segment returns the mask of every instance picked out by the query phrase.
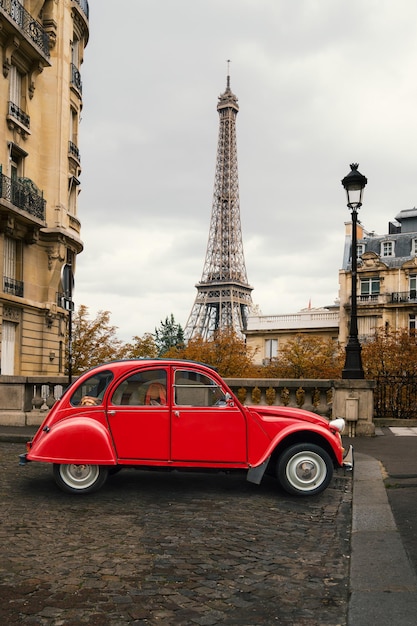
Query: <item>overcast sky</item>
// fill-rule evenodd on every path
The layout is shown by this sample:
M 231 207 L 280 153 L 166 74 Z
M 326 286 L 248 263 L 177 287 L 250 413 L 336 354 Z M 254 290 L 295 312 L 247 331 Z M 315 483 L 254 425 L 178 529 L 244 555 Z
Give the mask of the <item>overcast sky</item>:
M 80 142 L 82 168 L 79 213 L 85 250 L 78 256 L 74 295 L 75 305 L 86 304 L 92 317 L 100 310 L 108 310 L 122 340 L 153 331 L 171 313 L 184 328 L 192 308 L 203 269 L 211 214 L 219 123 L 217 98 L 226 88 L 227 58 L 230 62 L 231 88 L 239 100 L 237 131 L 241 215 L 245 260 L 253 301 L 265 315 L 295 313 L 309 304 L 316 307 L 332 304 L 338 296 L 338 271 L 342 263 L 345 223 L 350 217 L 341 180 L 350 170 L 349 163 L 359 162 L 359 171 L 368 178 L 360 218 L 366 229 L 383 234 L 399 211 L 417 205 L 417 1 L 411 0 L 142 0 L 90 0 L 90 38 L 82 65 L 83 103 Z

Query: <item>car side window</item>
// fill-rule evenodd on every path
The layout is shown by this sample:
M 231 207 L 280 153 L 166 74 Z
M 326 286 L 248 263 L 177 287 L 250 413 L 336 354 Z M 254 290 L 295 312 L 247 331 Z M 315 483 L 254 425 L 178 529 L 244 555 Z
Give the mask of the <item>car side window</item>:
M 201 373 L 190 370 L 177 370 L 175 373 L 175 381 L 174 386 L 175 392 L 174 396 L 176 405 L 201 407 L 222 406 L 227 405 L 226 396 L 221 387 L 211 378 Z
M 75 390 L 71 397 L 70 402 L 73 406 L 92 406 L 101 404 L 103 399 L 104 393 L 107 387 L 113 378 L 113 373 L 110 371 L 102 371 L 93 375 L 82 382 Z
M 167 375 L 166 370 L 156 369 L 137 372 L 121 382 L 114 392 L 111 401 L 112 405 L 127 406 L 159 406 L 167 404 Z

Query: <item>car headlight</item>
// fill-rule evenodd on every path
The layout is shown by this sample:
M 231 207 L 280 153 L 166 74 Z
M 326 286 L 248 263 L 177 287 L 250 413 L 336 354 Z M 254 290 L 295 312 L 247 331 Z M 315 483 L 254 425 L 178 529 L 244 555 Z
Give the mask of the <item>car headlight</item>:
M 338 418 L 329 422 L 329 425 L 331 429 L 336 430 L 340 433 L 342 433 L 345 427 L 345 420 L 342 418 Z

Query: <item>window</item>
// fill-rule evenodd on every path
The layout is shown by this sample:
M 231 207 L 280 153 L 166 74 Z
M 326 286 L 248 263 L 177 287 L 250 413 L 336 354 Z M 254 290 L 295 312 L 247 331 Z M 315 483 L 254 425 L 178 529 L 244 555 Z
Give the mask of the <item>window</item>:
M 414 314 L 410 314 L 409 317 L 409 332 L 411 333 L 415 333 L 416 331 L 416 315 Z
M 357 244 L 357 258 L 359 259 L 361 256 L 365 251 L 365 244 L 361 243 L 359 244 Z
M 207 376 L 194 371 L 182 370 L 175 371 L 175 405 L 202 407 L 219 406 L 226 405 L 226 398 L 225 394 L 215 381 Z
M 103 398 L 104 393 L 113 376 L 112 372 L 108 371 L 103 371 L 93 375 L 83 382 L 73 393 L 70 401 L 73 406 L 83 405 L 93 405 L 100 404 Z
M 265 358 L 268 359 L 272 359 L 277 357 L 278 349 L 278 339 L 269 339 L 265 340 Z
M 19 297 L 23 297 L 22 266 L 22 258 L 23 250 L 21 242 L 5 235 L 4 240 L 3 267 L 3 292 L 14 295 Z
M 409 297 L 411 300 L 415 300 L 417 296 L 417 275 L 410 275 L 409 278 Z
M 24 76 L 15 65 L 12 65 L 9 73 L 9 116 L 13 119 L 18 121 L 22 125 L 29 129 L 30 125 L 30 118 L 25 111 L 25 100 L 23 96 L 24 92 Z
M 165 370 L 157 369 L 138 372 L 126 379 L 118 386 L 113 395 L 111 401 L 115 405 L 144 406 L 159 406 L 167 404 L 167 374 Z
M 375 298 L 379 295 L 380 291 L 380 277 L 371 277 L 369 278 L 362 278 L 360 282 L 360 298 L 364 300 L 367 299 L 371 299 Z
M 383 257 L 387 257 L 394 256 L 394 242 L 392 241 L 386 241 L 381 243 L 381 256 Z
M 8 321 L 3 321 L 2 326 L 1 356 L 1 375 L 14 375 L 15 346 L 16 330 L 16 324 Z
M 417 239 L 413 239 L 412 241 L 411 239 L 411 255 L 417 255 Z

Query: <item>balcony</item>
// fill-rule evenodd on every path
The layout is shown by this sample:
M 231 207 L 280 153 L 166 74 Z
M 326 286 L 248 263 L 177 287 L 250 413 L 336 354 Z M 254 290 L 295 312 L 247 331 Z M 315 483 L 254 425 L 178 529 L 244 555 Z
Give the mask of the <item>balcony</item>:
M 73 158 L 78 162 L 80 162 L 80 153 L 78 148 L 73 142 L 69 141 L 68 150 L 68 155 Z
M 81 75 L 79 71 L 75 65 L 71 63 L 71 75 L 70 79 L 71 85 L 75 87 L 81 95 L 82 91 L 82 86 Z
M 30 127 L 30 116 L 26 113 L 12 101 L 9 101 L 9 111 L 7 119 L 12 122 L 16 120 L 20 123 L 18 124 L 25 127 L 23 130 L 28 131 Z
M 406 292 L 394 292 L 390 294 L 389 302 L 394 304 L 399 303 L 417 303 L 417 292 L 414 288 L 414 290 L 410 290 Z
M 89 8 L 88 1 L 86 0 L 72 0 L 81 8 L 88 21 L 89 17 Z
M 34 183 L 29 178 L 20 178 L 15 181 L 0 173 L 0 198 L 8 201 L 15 206 L 36 218 L 43 221 L 45 220 L 45 210 L 46 202 Z
M 3 289 L 4 293 L 9 294 L 20 297 L 23 297 L 24 293 L 24 286 L 23 282 L 15 279 L 4 276 L 3 281 Z
M 25 9 L 19 0 L 0 0 L 0 12 L 6 15 L 9 19 L 44 56 L 49 59 L 50 55 L 49 46 L 49 37 L 42 25 L 34 19 L 30 13 Z

